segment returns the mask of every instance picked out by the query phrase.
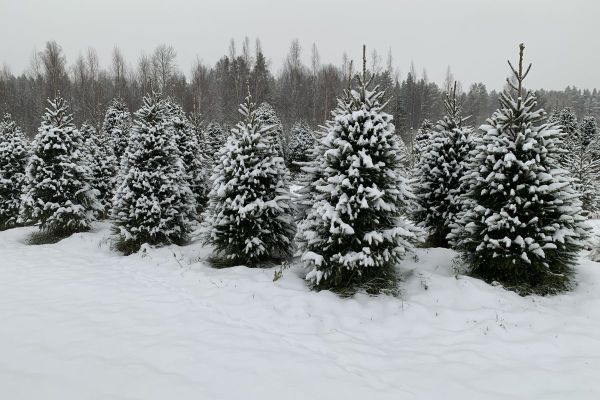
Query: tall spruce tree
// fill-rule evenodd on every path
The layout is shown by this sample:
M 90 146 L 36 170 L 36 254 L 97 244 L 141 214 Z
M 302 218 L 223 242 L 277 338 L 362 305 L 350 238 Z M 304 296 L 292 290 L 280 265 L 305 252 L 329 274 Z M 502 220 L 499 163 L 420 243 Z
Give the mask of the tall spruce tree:
M 181 244 L 187 242 L 191 226 L 191 221 L 194 217 L 195 201 L 187 182 L 185 169 L 179 153 L 169 114 L 164 101 L 154 94 L 144 97 L 142 106 L 135 114 L 135 120 L 126 150 L 123 156 L 120 184 L 113 199 L 113 218 L 117 237 L 116 248 L 127 254 L 138 251 L 143 243 L 152 245 Z
M 131 115 L 123 101 L 118 98 L 114 98 L 106 111 L 102 127 L 102 133 L 112 140 L 113 152 L 118 161 L 120 161 L 128 144 L 129 138 L 129 132 L 131 125 Z
M 451 227 L 456 221 L 457 216 L 462 209 L 462 203 L 460 199 L 466 187 L 459 181 L 467 169 L 469 153 L 472 149 L 471 128 L 462 126 L 465 120 L 461 116 L 461 108 L 456 96 L 456 83 L 453 90 L 447 94 L 445 103 L 446 113 L 444 117 L 430 133 L 414 172 L 415 181 L 414 186 L 417 207 L 414 213 L 414 219 L 419 225 L 428 231 L 428 244 L 433 247 L 448 247 L 447 235 L 451 232 Z
M 3 118 L 0 122 L 0 230 L 4 230 L 17 226 L 20 205 L 21 201 L 20 199 L 25 181 L 25 170 L 29 156 L 29 151 L 27 142 L 23 133 L 9 114 L 5 114 Z
M 500 97 L 501 108 L 480 128 L 485 132 L 474 152 L 470 174 L 465 177 L 470 187 L 467 197 L 474 206 L 465 212 L 451 236 L 456 245 L 463 253 L 472 274 L 489 282 L 496 281 L 520 293 L 535 293 L 546 294 L 568 289 L 570 281 L 569 277 L 578 252 L 585 245 L 588 228 L 582 215 L 578 195 L 572 186 L 573 181 L 566 170 L 560 168 L 559 161 L 561 154 L 561 132 L 554 123 L 544 123 L 544 111 L 536 108 L 536 98 L 531 92 L 523 93 L 522 84 L 531 67 L 523 68 L 523 47 L 521 43 L 517 68 L 509 62 L 516 84 L 509 82 L 516 96 L 505 90 Z
M 259 120 L 250 94 L 240 108 L 243 119 L 232 132 L 225 146 L 219 153 L 219 161 L 215 168 L 207 218 L 207 242 L 214 246 L 217 256 L 225 263 L 253 266 L 279 259 L 285 259 L 291 255 L 292 247 L 292 239 L 295 233 L 287 173 L 283 159 L 279 154 L 270 132 L 272 125 L 266 126 Z
M 363 75 L 358 77 L 358 88 L 345 93 L 333 115 L 333 120 L 326 125 L 326 135 L 317 146 L 321 151 L 312 169 L 314 179 L 304 196 L 313 202 L 299 226 L 298 239 L 303 262 L 310 271 L 306 277 L 316 289 L 352 290 L 359 287 L 368 287 L 370 292 L 389 289 L 390 276 L 394 277 L 393 268 L 413 247 L 419 236 L 418 229 L 405 219 L 409 203 L 413 198 L 406 179 L 402 174 L 402 143 L 395 132 L 391 116 L 383 111 L 382 92 L 375 88 L 371 91 L 363 63 Z
M 176 142 L 181 159 L 183 163 L 188 184 L 194 195 L 197 210 L 197 214 L 199 214 L 207 202 L 209 189 L 209 164 L 203 156 L 200 150 L 200 143 L 194 126 L 186 116 L 181 106 L 172 100 L 168 100 L 166 104 L 170 118 Z
M 64 237 L 76 232 L 87 231 L 101 207 L 96 198 L 98 192 L 93 189 L 91 171 L 87 163 L 82 135 L 75 127 L 67 103 L 59 96 L 50 102 L 31 147 L 32 151 L 26 170 L 26 180 L 20 213 L 20 221 L 27 223 L 38 223 L 41 232 L 52 237 Z
M 97 198 L 102 208 L 98 216 L 101 220 L 110 215 L 111 211 L 116 182 L 116 177 L 118 173 L 118 163 L 113 151 L 113 143 L 107 136 L 99 134 L 93 126 L 88 123 L 83 123 L 80 129 L 83 137 L 85 153 L 88 165 L 91 171 L 91 186 L 98 191 Z

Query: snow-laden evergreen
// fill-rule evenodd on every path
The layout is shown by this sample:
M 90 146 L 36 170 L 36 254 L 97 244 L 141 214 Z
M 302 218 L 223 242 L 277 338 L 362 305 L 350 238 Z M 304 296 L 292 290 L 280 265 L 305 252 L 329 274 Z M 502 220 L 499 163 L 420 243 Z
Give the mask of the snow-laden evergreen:
M 343 290 L 365 285 L 380 286 L 378 280 L 387 281 L 394 266 L 411 251 L 419 236 L 418 229 L 405 219 L 409 204 L 413 197 L 406 179 L 402 174 L 403 143 L 395 133 L 391 115 L 383 112 L 382 92 L 375 88 L 371 91 L 364 75 L 358 78 L 358 89 L 346 92 L 333 113 L 333 119 L 325 126 L 326 134 L 321 140 L 317 148 L 321 150 L 316 159 L 306 170 L 315 178 L 304 195 L 312 203 L 299 227 L 298 239 L 302 260 L 309 271 L 306 277 L 315 287 Z
M 578 125 L 577 118 L 575 113 L 569 106 L 558 111 L 554 111 L 549 118 L 550 122 L 554 123 L 560 128 L 563 133 L 564 139 L 566 142 L 570 141 L 572 136 L 577 135 L 578 131 Z
M 105 135 L 100 134 L 93 126 L 87 123 L 83 123 L 80 129 L 84 142 L 84 149 L 88 166 L 90 167 L 92 180 L 91 181 L 92 187 L 98 191 L 97 198 L 102 208 L 102 212 L 97 216 L 101 219 L 105 218 L 110 215 L 116 182 L 116 177 L 119 170 L 117 160 L 113 151 L 112 141 Z
M 8 229 L 17 225 L 22 192 L 25 179 L 25 170 L 29 156 L 29 150 L 27 142 L 23 133 L 19 127 L 12 119 L 11 115 L 6 113 L 0 123 L 0 230 Z
M 209 189 L 209 163 L 204 157 L 200 149 L 200 143 L 194 125 L 189 121 L 180 105 L 169 99 L 166 104 L 169 113 L 178 150 L 184 166 L 188 185 L 193 192 L 197 209 L 197 213 L 199 214 L 207 201 Z
M 110 138 L 113 148 L 113 153 L 119 162 L 120 161 L 128 144 L 129 137 L 129 133 L 131 126 L 131 115 L 122 99 L 114 98 L 106 111 L 102 127 L 103 134 Z
M 194 198 L 187 181 L 185 168 L 180 157 L 170 118 L 165 102 L 156 95 L 144 96 L 142 107 L 135 113 L 135 121 L 130 133 L 129 143 L 123 156 L 120 184 L 113 199 L 113 210 L 112 215 L 117 236 L 116 247 L 126 253 L 138 251 L 142 244 L 160 245 L 172 243 L 179 244 L 187 241 L 191 227 L 191 221 L 194 217 L 195 205 Z
M 567 150 L 563 157 L 563 166 L 570 171 L 572 175 L 576 180 L 574 187 L 581 194 L 582 208 L 592 213 L 597 213 L 600 209 L 600 187 L 598 184 L 600 181 L 600 139 L 595 119 L 592 117 L 586 117 L 579 125 L 577 130 L 565 139 L 565 146 Z
M 26 170 L 26 180 L 20 213 L 20 221 L 29 224 L 38 223 L 41 232 L 54 237 L 68 236 L 73 233 L 89 230 L 91 222 L 95 219 L 95 214 L 102 210 L 96 198 L 97 192 L 92 186 L 92 174 L 87 162 L 83 138 L 80 132 L 74 125 L 67 103 L 59 96 L 50 102 L 37 134 L 31 145 L 31 155 Z
M 211 168 L 219 161 L 218 156 L 219 152 L 224 146 L 227 140 L 229 133 L 224 131 L 223 127 L 217 122 L 213 121 L 208 124 L 202 132 L 200 143 L 201 153 L 204 158 Z
M 308 161 L 310 156 L 310 151 L 314 146 L 315 139 L 312 133 L 311 127 L 304 121 L 295 122 L 290 131 L 290 139 L 287 148 L 286 154 L 288 155 L 287 160 L 289 167 L 294 169 L 298 169 L 298 163 L 300 163 Z
M 521 45 L 518 70 L 511 66 L 519 86 L 514 86 L 516 98 L 506 89 L 500 96 L 501 108 L 480 128 L 484 133 L 473 153 L 471 171 L 465 178 L 470 188 L 467 198 L 473 202 L 473 207 L 466 211 L 452 234 L 453 241 L 463 253 L 472 274 L 491 282 L 497 281 L 519 292 L 551 293 L 569 288 L 569 274 L 579 252 L 586 243 L 588 227 L 582 214 L 579 194 L 573 189 L 573 180 L 567 171 L 562 168 L 559 161 L 562 153 L 561 131 L 553 122 L 545 123 L 545 111 L 538 109 L 534 93 L 522 93 L 522 82 L 529 70 L 524 71 L 522 64 L 523 45 Z
M 272 142 L 276 144 L 277 150 L 280 156 L 287 160 L 288 154 L 286 151 L 287 145 L 287 141 L 284 135 L 283 126 L 272 105 L 263 101 L 256 110 L 256 118 L 259 120 L 263 127 L 269 127 L 271 128 L 264 132 L 269 135 Z
M 420 156 L 414 172 L 414 185 L 413 189 L 416 197 L 416 209 L 413 215 L 415 221 L 428 232 L 428 244 L 433 247 L 448 247 L 447 235 L 450 233 L 451 227 L 456 221 L 457 216 L 464 206 L 461 197 L 467 188 L 459 182 L 467 170 L 469 154 L 473 147 L 472 128 L 463 126 L 464 120 L 461 116 L 461 109 L 456 96 L 456 85 L 453 90 L 448 94 L 445 102 L 446 114 L 430 132 L 426 140 L 427 144 L 419 149 L 423 152 Z
M 418 163 L 422 154 L 426 153 L 430 138 L 435 127 L 433 123 L 429 119 L 424 119 L 420 127 L 417 131 L 414 142 L 413 147 L 413 159 L 415 164 Z
M 579 142 L 585 146 L 590 146 L 590 150 L 598 157 L 600 154 L 598 152 L 600 149 L 596 146 L 591 143 L 600 141 L 600 131 L 595 117 L 591 116 L 588 116 L 583 118 L 578 127 L 579 134 L 582 138 Z
M 245 101 L 240 108 L 243 119 L 232 132 L 225 146 L 219 153 L 219 161 L 215 167 L 209 207 L 207 215 L 207 242 L 214 246 L 217 256 L 227 263 L 253 266 L 276 259 L 285 259 L 292 254 L 292 239 L 295 233 L 287 172 L 283 158 L 279 156 L 277 146 L 273 141 L 271 132 L 272 125 L 264 126 L 258 118 L 250 94 Z

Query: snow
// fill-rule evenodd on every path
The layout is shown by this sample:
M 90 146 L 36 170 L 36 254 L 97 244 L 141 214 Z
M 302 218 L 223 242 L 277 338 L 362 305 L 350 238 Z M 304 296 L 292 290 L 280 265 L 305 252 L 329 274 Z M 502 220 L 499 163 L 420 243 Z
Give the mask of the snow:
M 211 250 L 196 243 L 184 247 L 144 248 L 142 253 L 123 258 L 108 248 L 109 224 L 95 222 L 93 232 L 77 234 L 54 245 L 26 246 L 24 240 L 36 228 L 18 228 L 0 232 L 0 399 L 299 399 L 600 399 L 597 379 L 600 368 L 600 265 L 582 258 L 577 270 L 578 287 L 572 293 L 551 297 L 524 297 L 455 273 L 452 262 L 455 252 L 442 249 L 416 249 L 418 260 L 408 259 L 402 268 L 401 298 L 359 295 L 345 299 L 328 292 L 310 292 L 302 276 L 303 270 L 295 265 L 283 271 L 283 277 L 273 283 L 274 270 L 237 267 L 216 270 L 205 264 Z

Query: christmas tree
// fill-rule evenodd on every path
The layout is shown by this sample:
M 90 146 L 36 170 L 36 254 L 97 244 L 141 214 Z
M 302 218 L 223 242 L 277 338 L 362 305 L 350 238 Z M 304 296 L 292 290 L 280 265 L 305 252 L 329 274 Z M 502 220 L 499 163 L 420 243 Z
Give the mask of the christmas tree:
M 112 141 L 113 151 L 114 156 L 120 161 L 125 150 L 128 144 L 129 132 L 131 125 L 131 115 L 123 101 L 118 98 L 114 98 L 106 111 L 102 129 L 103 134 Z
M 320 140 L 318 147 L 321 151 L 312 169 L 316 180 L 310 183 L 308 196 L 313 203 L 299 227 L 298 239 L 303 262 L 310 271 L 306 277 L 316 288 L 343 291 L 364 286 L 370 291 L 384 291 L 389 287 L 390 275 L 395 285 L 393 268 L 411 250 L 419 235 L 418 230 L 405 219 L 409 204 L 413 197 L 402 171 L 402 143 L 395 133 L 392 117 L 383 111 L 382 94 L 376 87 L 371 91 L 363 65 L 363 76 L 358 78 L 358 89 L 345 93 L 344 98 L 338 100 L 338 106 L 333 114 L 335 118 L 326 125 L 326 136 Z
M 135 114 L 135 119 L 122 165 L 120 183 L 113 200 L 113 218 L 117 235 L 116 248 L 126 254 L 138 251 L 142 244 L 159 245 L 174 243 L 183 245 L 188 239 L 191 221 L 194 217 L 195 201 L 187 182 L 185 169 L 179 153 L 169 114 L 164 101 L 154 94 L 144 97 L 142 106 Z
M 102 208 L 102 212 L 99 213 L 98 218 L 103 219 L 110 215 L 110 211 L 112 206 L 112 198 L 114 194 L 116 180 L 115 178 L 118 172 L 118 166 L 113 151 L 112 141 L 108 137 L 99 134 L 95 128 L 87 123 L 83 123 L 80 129 L 83 137 L 86 161 L 91 171 L 91 186 L 98 191 L 97 195 L 97 199 Z
M 429 134 L 428 143 L 420 157 L 414 172 L 415 180 L 414 189 L 417 207 L 413 219 L 429 232 L 428 244 L 433 247 L 448 247 L 447 236 L 456 220 L 457 215 L 462 209 L 462 202 L 461 197 L 465 189 L 460 180 L 467 169 L 467 164 L 473 143 L 471 139 L 471 129 L 463 126 L 464 119 L 460 115 L 461 109 L 456 97 L 456 83 L 453 90 L 448 94 L 445 102 L 446 112 L 445 116 Z
M 577 130 L 565 139 L 565 146 L 567 150 L 562 159 L 564 167 L 570 171 L 572 175 L 576 180 L 574 186 L 577 191 L 581 194 L 582 208 L 586 211 L 593 213 L 600 211 L 600 189 L 597 184 L 600 179 L 600 139 L 596 122 L 594 117 L 586 117 L 579 125 Z
M 17 226 L 21 195 L 25 181 L 25 170 L 29 156 L 29 149 L 24 134 L 13 120 L 10 114 L 6 114 L 0 122 L 0 230 L 4 230 Z
M 514 91 L 515 97 L 506 89 L 500 96 L 500 107 L 481 129 L 485 132 L 474 152 L 470 174 L 465 178 L 470 188 L 466 198 L 472 202 L 473 207 L 466 211 L 452 233 L 452 239 L 463 253 L 472 274 L 489 282 L 498 282 L 521 293 L 553 293 L 569 288 L 570 275 L 578 253 L 585 244 L 588 228 L 582 215 L 578 195 L 573 188 L 573 180 L 558 162 L 562 152 L 561 130 L 553 123 L 544 123 L 544 111 L 536 107 L 536 98 L 531 92 L 523 93 L 522 84 L 531 67 L 523 69 L 523 55 L 524 45 L 520 45 L 518 68 L 511 67 L 516 83 L 508 82 Z
M 264 132 L 270 136 L 270 140 L 275 144 L 279 155 L 287 159 L 287 154 L 285 150 L 287 146 L 287 141 L 284 137 L 282 124 L 273 107 L 269 103 L 263 102 L 256 110 L 256 117 L 264 128 L 270 128 Z
M 218 162 L 218 154 L 225 144 L 227 140 L 228 134 L 223 129 L 219 123 L 212 121 L 214 122 L 209 123 L 202 133 L 202 138 L 200 142 L 201 154 L 210 167 L 211 167 Z
M 60 96 L 50 101 L 39 130 L 31 146 L 32 154 L 26 169 L 26 180 L 20 213 L 20 221 L 27 223 L 39 223 L 40 232 L 51 238 L 62 238 L 76 232 L 88 231 L 97 211 L 101 211 L 101 207 L 96 198 L 98 192 L 91 187 L 92 180 L 90 168 L 87 164 L 82 135 L 74 126 L 66 103 Z
M 599 129 L 595 118 L 591 116 L 588 116 L 583 118 L 578 127 L 579 134 L 582 137 L 581 142 L 584 146 L 588 146 L 599 139 L 600 135 Z M 596 151 L 599 149 L 593 149 Z
M 310 156 L 310 151 L 314 144 L 315 140 L 312 133 L 312 130 L 306 122 L 302 121 L 300 122 L 296 122 L 292 127 L 290 131 L 290 139 L 286 153 L 288 156 L 287 161 L 290 168 L 297 170 L 299 167 L 300 163 L 308 161 Z
M 415 164 L 418 163 L 422 154 L 426 153 L 430 138 L 433 131 L 435 127 L 433 123 L 427 119 L 424 119 L 421 125 L 416 134 L 413 149 L 413 157 Z
M 550 122 L 554 123 L 561 128 L 564 135 L 564 140 L 568 142 L 572 139 L 572 137 L 578 134 L 578 124 L 576 114 L 571 108 L 567 107 L 555 112 L 550 116 Z
M 295 231 L 293 220 L 287 174 L 283 159 L 279 155 L 271 133 L 272 125 L 264 126 L 258 118 L 250 94 L 240 110 L 244 120 L 237 125 L 225 146 L 219 153 L 219 161 L 215 168 L 207 220 L 208 229 L 207 242 L 213 245 L 220 260 L 227 264 L 244 264 L 250 266 L 256 266 L 262 263 L 289 258 L 292 250 L 292 241 Z
M 194 195 L 198 215 L 207 201 L 209 189 L 208 175 L 210 167 L 200 151 L 200 145 L 195 128 L 186 116 L 181 106 L 169 99 L 166 104 L 169 113 L 175 139 L 181 159 L 183 163 L 188 184 Z

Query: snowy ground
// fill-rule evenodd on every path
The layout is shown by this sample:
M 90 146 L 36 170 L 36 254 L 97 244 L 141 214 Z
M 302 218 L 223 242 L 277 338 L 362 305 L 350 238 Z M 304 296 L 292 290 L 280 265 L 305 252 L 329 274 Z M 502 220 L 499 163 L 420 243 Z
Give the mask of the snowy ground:
M 358 296 L 343 300 L 328 292 L 309 292 L 298 269 L 287 270 L 281 280 L 273 282 L 273 270 L 235 268 L 216 270 L 202 262 L 209 252 L 197 245 L 149 250 L 145 256 L 122 257 L 108 250 L 108 225 L 99 224 L 95 232 L 76 235 L 55 245 L 29 246 L 23 242 L 32 227 L 0 232 L 0 399 L 261 399 L 404 399 L 600 399 L 600 265 L 583 259 L 578 269 L 579 287 L 571 294 L 545 298 L 520 296 L 466 277 L 455 278 L 451 268 L 452 250 L 418 250 L 419 263 L 408 261 L 402 272 L 413 271 L 402 285 L 402 298 Z

